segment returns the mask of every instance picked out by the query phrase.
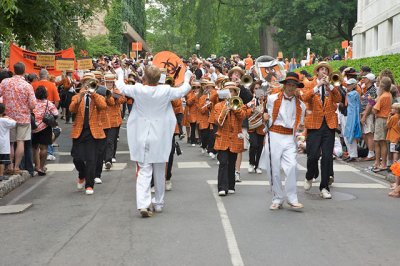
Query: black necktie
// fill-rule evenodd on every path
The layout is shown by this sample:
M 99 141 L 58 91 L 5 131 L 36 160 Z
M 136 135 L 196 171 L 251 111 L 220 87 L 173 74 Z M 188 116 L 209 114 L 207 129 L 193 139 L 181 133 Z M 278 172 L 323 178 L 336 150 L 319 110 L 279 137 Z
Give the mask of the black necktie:
M 90 106 L 89 97 L 91 96 L 87 95 L 84 97 L 86 98 L 85 103 L 85 108 L 84 119 L 84 123 L 83 127 L 85 128 L 89 128 L 89 110 Z
M 326 86 L 322 85 L 321 92 L 321 96 L 322 104 L 324 104 L 325 96 L 325 87 Z

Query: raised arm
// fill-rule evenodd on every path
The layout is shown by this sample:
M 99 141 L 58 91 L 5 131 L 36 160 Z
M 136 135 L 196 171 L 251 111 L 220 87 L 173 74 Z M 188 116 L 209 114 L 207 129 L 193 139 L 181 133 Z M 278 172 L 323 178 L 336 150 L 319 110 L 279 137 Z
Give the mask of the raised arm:
M 121 91 L 121 93 L 129 97 L 134 98 L 135 98 L 135 91 L 140 88 L 144 86 L 143 85 L 139 83 L 137 83 L 134 85 L 129 85 L 125 84 L 124 79 L 124 74 L 122 69 L 120 68 L 119 68 L 114 71 L 117 73 L 118 78 L 116 82 L 115 83 L 116 88 Z

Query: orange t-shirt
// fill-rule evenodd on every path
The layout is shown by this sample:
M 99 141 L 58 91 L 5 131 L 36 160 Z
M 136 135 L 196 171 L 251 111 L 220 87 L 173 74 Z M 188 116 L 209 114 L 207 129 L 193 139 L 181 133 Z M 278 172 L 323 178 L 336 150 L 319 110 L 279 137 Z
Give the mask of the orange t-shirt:
M 246 70 L 250 70 L 250 69 L 253 65 L 253 59 L 248 57 L 244 59 L 245 64 L 245 68 Z
M 51 82 L 47 80 L 39 80 L 41 81 L 36 81 L 31 84 L 35 92 L 39 86 L 43 86 L 46 88 L 48 96 L 47 99 L 48 100 L 54 103 L 60 101 L 60 99 L 57 88 L 55 84 L 56 83 Z
M 396 115 L 392 115 L 389 119 L 388 117 L 387 126 L 387 133 L 386 140 L 390 141 L 390 143 L 396 143 L 399 141 L 400 137 L 400 128 L 398 124 L 399 118 L 399 114 L 394 114 Z
M 392 100 L 392 94 L 391 96 L 390 92 L 383 92 L 377 99 L 376 103 L 373 108 L 377 111 L 375 115 L 376 117 L 383 118 L 388 118 L 391 110 Z

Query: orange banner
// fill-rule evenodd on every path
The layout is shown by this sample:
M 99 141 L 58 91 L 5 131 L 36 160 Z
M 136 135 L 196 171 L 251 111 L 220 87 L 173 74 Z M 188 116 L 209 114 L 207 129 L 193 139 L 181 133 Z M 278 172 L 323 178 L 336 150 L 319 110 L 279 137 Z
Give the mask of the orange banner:
M 349 44 L 347 40 L 344 40 L 344 42 L 343 40 L 341 44 L 342 48 L 342 49 L 346 49 L 347 48 Z
M 24 50 L 14 44 L 10 44 L 10 57 L 9 62 L 11 71 L 14 71 L 13 67 L 15 63 L 20 62 L 25 63 L 25 69 L 26 73 L 38 73 L 42 67 L 36 64 L 37 57 L 38 53 L 30 51 Z M 74 52 L 72 48 L 67 49 L 63 50 L 53 53 L 46 53 L 46 55 L 55 55 L 55 60 L 62 59 L 71 59 L 75 60 L 75 56 Z M 61 71 L 57 71 L 54 65 L 46 68 L 50 74 L 56 76 L 61 75 Z
M 142 51 L 142 43 L 140 42 L 133 42 L 132 45 L 132 51 Z

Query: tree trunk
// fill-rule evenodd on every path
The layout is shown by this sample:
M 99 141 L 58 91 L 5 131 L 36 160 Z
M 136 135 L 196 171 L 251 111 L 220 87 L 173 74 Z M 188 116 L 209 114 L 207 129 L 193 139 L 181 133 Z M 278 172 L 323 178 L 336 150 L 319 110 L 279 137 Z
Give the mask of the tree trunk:
M 61 32 L 61 30 L 60 25 L 56 24 L 55 27 L 53 38 L 55 50 L 56 51 L 62 50 Z
M 276 29 L 272 26 L 264 24 L 262 24 L 259 30 L 260 47 L 260 51 L 261 55 L 269 55 L 273 57 L 276 57 L 279 49 L 278 45 L 273 39 L 273 35 L 276 31 Z

